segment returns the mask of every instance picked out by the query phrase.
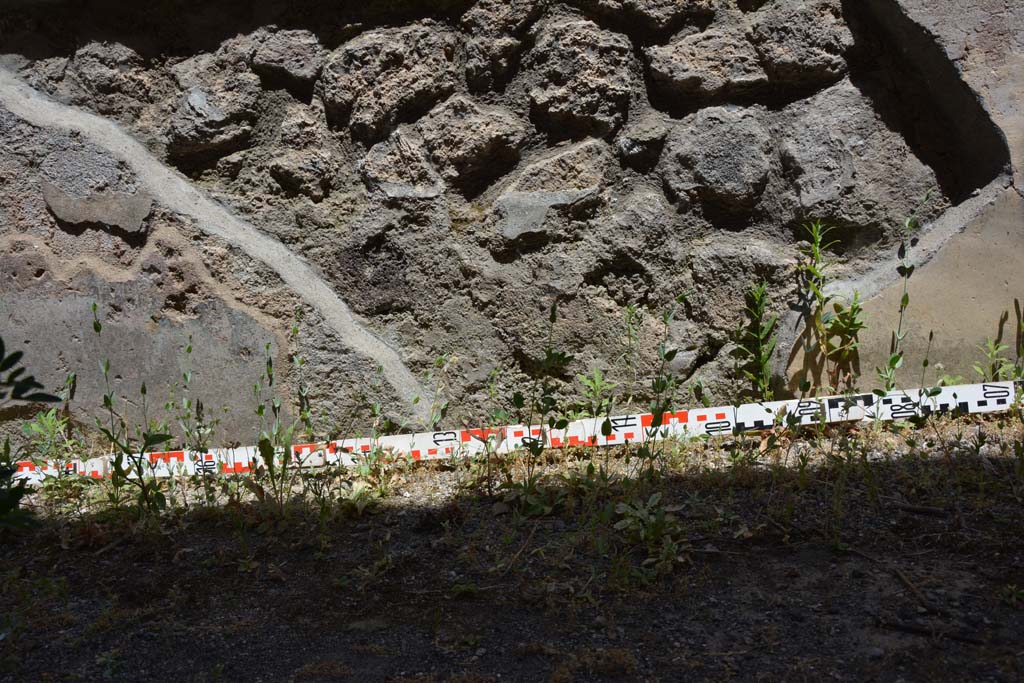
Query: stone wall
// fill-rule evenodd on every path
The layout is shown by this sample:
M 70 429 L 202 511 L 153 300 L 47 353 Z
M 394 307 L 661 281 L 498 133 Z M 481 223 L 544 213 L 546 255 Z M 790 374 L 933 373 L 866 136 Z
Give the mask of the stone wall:
M 932 359 L 965 376 L 977 348 L 1019 292 L 1024 215 L 1017 186 L 1022 148 L 1020 92 L 1024 12 L 1000 1 L 869 0 L 607 0 L 300 3 L 214 1 L 198 6 L 163 0 L 137 11 L 128 3 L 95 0 L 83 3 L 20 3 L 0 18 L 0 264 L 0 332 L 9 343 L 27 345 L 39 375 L 53 386 L 72 368 L 82 377 L 80 404 L 96 405 L 98 355 L 109 355 L 127 396 L 145 379 L 152 394 L 166 395 L 189 367 L 208 410 L 223 407 L 223 437 L 247 440 L 251 430 L 251 387 L 261 373 L 268 342 L 287 398 L 300 380 L 289 361 L 304 358 L 303 378 L 325 430 L 345 427 L 365 400 L 380 400 L 393 418 L 423 422 L 440 381 L 455 421 L 478 418 L 538 372 L 550 303 L 561 306 L 553 343 L 575 355 L 560 390 L 572 395 L 574 374 L 598 367 L 642 398 L 663 336 L 680 349 L 672 368 L 686 382 L 727 403 L 741 392 L 732 338 L 750 284 L 767 280 L 784 327 L 776 364 L 781 388 L 799 374 L 797 263 L 803 223 L 818 218 L 834 226 L 835 291 L 870 298 L 861 365 L 867 383 L 886 348 L 892 321 L 896 238 L 906 217 L 920 210 L 923 227 L 910 257 L 921 263 L 912 281 L 912 348 L 935 329 Z M 102 342 L 92 338 L 90 303 L 97 302 L 107 326 Z M 666 330 L 660 314 L 683 291 L 690 297 Z M 442 356 L 452 369 L 443 383 L 431 371 Z

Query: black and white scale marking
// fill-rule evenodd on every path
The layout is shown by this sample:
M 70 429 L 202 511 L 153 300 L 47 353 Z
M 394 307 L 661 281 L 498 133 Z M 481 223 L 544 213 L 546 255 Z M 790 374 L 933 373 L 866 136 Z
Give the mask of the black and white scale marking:
M 745 404 L 737 406 L 706 407 L 665 413 L 658 427 L 650 413 L 608 417 L 612 431 L 606 436 L 601 433 L 605 417 L 574 420 L 564 429 L 552 429 L 545 426 L 508 425 L 483 429 L 464 429 L 367 438 L 353 438 L 292 446 L 292 467 L 315 467 L 334 464 L 355 465 L 362 454 L 385 452 L 417 461 L 467 457 L 485 452 L 488 448 L 497 453 L 510 453 L 522 448 L 528 440 L 542 440 L 546 447 L 611 446 L 645 442 L 670 437 L 689 439 L 761 431 L 777 425 L 803 425 L 865 421 L 898 421 L 944 413 L 977 414 L 1010 410 L 1021 401 L 1024 383 L 1007 381 L 942 387 L 935 390 L 918 389 L 894 391 L 882 396 L 870 393 Z M 162 477 L 197 474 L 212 475 L 246 474 L 263 462 L 256 447 L 241 447 L 198 452 L 181 450 L 150 453 L 128 457 L 134 466 L 141 458 L 147 475 Z M 71 476 L 106 478 L 112 473 L 111 456 L 59 463 L 19 461 L 15 477 L 36 484 L 48 477 Z

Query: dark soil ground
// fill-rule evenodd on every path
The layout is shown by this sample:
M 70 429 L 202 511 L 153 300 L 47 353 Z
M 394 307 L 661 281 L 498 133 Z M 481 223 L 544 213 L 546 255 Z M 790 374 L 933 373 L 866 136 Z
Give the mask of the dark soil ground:
M 622 480 L 591 496 L 595 477 L 568 476 L 584 471 L 591 453 L 563 454 L 545 467 L 550 485 L 541 495 L 556 502 L 548 515 L 524 517 L 522 503 L 486 498 L 465 468 L 423 467 L 405 472 L 373 509 L 321 516 L 297 508 L 283 518 L 251 502 L 173 512 L 148 522 L 126 512 L 95 510 L 79 517 L 44 515 L 36 528 L 5 537 L 0 556 L 0 680 L 9 681 L 519 681 L 1021 681 L 1024 677 L 1024 451 L 1019 427 L 970 419 L 925 432 L 838 434 L 744 461 L 736 457 L 746 444 L 690 446 L 668 458 L 659 477 Z M 648 503 L 655 490 L 663 495 L 653 506 L 672 516 L 665 532 L 650 543 L 615 525 L 627 518 L 619 504 Z M 801 473 L 790 456 L 813 451 L 817 456 Z M 733 456 L 732 465 L 712 466 L 717 456 Z

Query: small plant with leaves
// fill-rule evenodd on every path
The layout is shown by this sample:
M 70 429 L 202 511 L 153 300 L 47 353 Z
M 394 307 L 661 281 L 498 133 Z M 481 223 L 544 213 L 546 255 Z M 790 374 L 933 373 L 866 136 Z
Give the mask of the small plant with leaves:
M 826 330 L 825 348 L 826 370 L 830 387 L 836 390 L 841 388 L 854 389 L 858 374 L 859 335 L 867 327 L 863 317 L 863 309 L 858 293 L 855 291 L 848 305 L 836 300 L 832 302 L 833 310 L 825 320 Z
M 777 343 L 776 331 L 778 316 L 768 314 L 768 285 L 763 281 L 750 287 L 746 293 L 745 322 L 737 330 L 735 335 L 737 347 L 740 355 L 740 372 L 751 384 L 754 396 L 763 401 L 771 401 L 774 397 L 771 382 L 772 374 L 771 359 Z
M 985 344 L 978 347 L 982 352 L 985 358 L 983 364 L 974 364 L 973 369 L 980 377 L 982 381 L 993 382 L 1012 379 L 1014 374 L 1014 364 L 1004 355 L 1010 346 L 989 338 Z
M 898 235 L 900 240 L 897 252 L 898 261 L 897 272 L 901 279 L 902 289 L 898 312 L 898 323 L 891 336 L 889 356 L 884 367 L 876 368 L 876 374 L 883 389 L 875 392 L 880 395 L 893 391 L 897 384 L 897 371 L 903 366 L 904 352 L 904 341 L 908 332 L 904 328 L 906 321 L 906 313 L 910 304 L 909 281 L 917 267 L 909 260 L 909 250 L 915 243 L 915 234 L 920 228 L 920 214 L 931 201 L 932 190 L 929 190 L 915 208 L 911 215 L 905 219 Z
M 529 427 L 543 423 L 550 429 L 564 429 L 568 424 L 568 420 L 557 415 L 558 403 L 556 387 L 552 380 L 564 374 L 568 366 L 575 358 L 571 355 L 553 347 L 554 327 L 557 320 L 557 303 L 552 303 L 548 313 L 547 335 L 543 358 L 528 391 L 529 398 L 520 391 L 514 392 L 511 402 L 517 421 Z M 525 452 L 525 472 L 521 481 L 509 480 L 504 483 L 506 503 L 518 506 L 517 514 L 532 516 L 549 514 L 558 502 L 550 497 L 554 490 L 546 486 L 537 470 L 538 463 L 547 445 L 545 436 L 536 437 L 528 436 L 521 441 Z
M 104 386 L 103 405 L 107 413 L 107 425 L 97 416 L 96 425 L 111 449 L 110 501 L 117 507 L 123 502 L 122 492 L 134 490 L 135 509 L 141 515 L 157 513 L 166 508 L 167 502 L 161 482 L 155 475 L 155 465 L 148 457 L 156 448 L 172 439 L 164 424 L 150 420 L 147 408 L 147 388 L 144 381 L 139 388 L 142 424 L 131 428 L 125 413 L 116 411 L 115 397 L 110 384 L 110 359 L 104 359 L 100 364 Z M 93 315 L 93 330 L 98 337 L 102 336 L 102 325 L 98 313 L 98 306 L 94 303 L 91 308 Z
M 271 343 L 266 343 L 264 353 L 265 360 L 263 373 L 253 388 L 256 405 L 256 413 L 260 426 L 258 441 L 259 463 L 254 469 L 253 476 L 243 481 L 260 503 L 268 504 L 282 517 L 286 512 L 286 506 L 296 475 L 296 469 L 293 465 L 294 456 L 292 447 L 297 424 L 285 424 L 281 401 L 275 390 L 275 374 Z

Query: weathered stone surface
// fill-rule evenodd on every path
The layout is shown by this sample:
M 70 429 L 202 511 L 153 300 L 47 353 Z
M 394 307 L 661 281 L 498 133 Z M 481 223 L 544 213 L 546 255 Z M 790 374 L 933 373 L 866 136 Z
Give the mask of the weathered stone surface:
M 63 222 L 71 224 L 99 224 L 117 228 L 129 233 L 135 233 L 143 230 L 143 222 L 152 209 L 152 198 L 146 193 L 141 191 L 131 194 L 112 192 L 99 192 L 86 197 L 70 195 L 48 181 L 42 181 L 42 192 L 47 205 L 57 218 Z
M 280 126 L 280 139 L 282 144 L 288 147 L 296 149 L 322 145 L 326 136 L 326 132 L 321 125 L 323 118 L 310 108 L 299 104 L 293 104 L 286 107 Z
M 78 398 L 73 408 L 84 423 L 103 411 L 99 398 L 106 390 L 96 362 L 109 358 L 116 404 L 123 405 L 124 398 L 137 402 L 141 383 L 146 384 L 154 416 L 187 370 L 194 374 L 193 399 L 202 400 L 209 414 L 219 420 L 218 435 L 241 439 L 252 433 L 253 422 L 241 396 L 251 396 L 252 381 L 262 372 L 264 344 L 278 341 L 258 320 L 240 308 L 228 305 L 217 295 L 196 282 L 192 265 L 152 253 L 130 278 L 82 270 L 63 271 L 58 259 L 27 244 L 16 244 L 0 252 L 0 309 L 5 343 L 17 343 L 32 359 L 32 370 L 48 390 L 59 390 L 69 372 L 77 372 Z M 102 335 L 93 334 L 91 305 L 96 303 L 103 323 Z M 194 349 L 189 359 L 183 351 L 189 341 Z
M 326 52 L 313 32 L 302 30 L 281 30 L 268 34 L 257 46 L 252 57 L 252 67 L 260 75 L 274 83 L 282 81 L 286 83 L 306 87 L 311 86 L 319 74 L 326 56 Z
M 501 216 L 500 227 L 502 236 L 507 240 L 514 240 L 522 236 L 541 232 L 544 228 L 545 220 L 550 210 L 569 206 L 595 197 L 603 180 L 605 167 L 610 159 L 610 151 L 607 145 L 597 140 L 585 140 L 528 165 L 503 192 L 495 202 Z
M 34 30 L 52 38 L 0 63 L 57 100 L 113 117 L 154 152 L 177 163 L 192 184 L 255 229 L 248 237 L 278 240 L 271 262 L 307 263 L 324 287 L 302 290 L 310 302 L 336 296 L 420 377 L 438 355 L 453 353 L 462 359 L 449 386 L 453 404 L 474 423 L 486 405 L 490 371 L 500 365 L 499 392 L 507 396 L 534 371 L 544 342 L 536 333 L 540 306 L 557 296 L 563 313 L 554 342 L 577 356 L 562 388 L 568 400 L 574 373 L 601 366 L 618 382 L 651 383 L 621 369 L 624 306 L 638 305 L 637 373 L 653 373 L 663 332 L 657 314 L 681 290 L 692 294 L 669 335 L 680 349 L 674 368 L 727 400 L 736 390 L 729 340 L 750 282 L 767 276 L 779 313 L 789 306 L 800 223 L 814 217 L 840 226 L 836 278 L 868 273 L 888 256 L 885 240 L 930 186 L 937 187 L 936 213 L 994 182 L 1005 163 L 1003 132 L 1020 158 L 1019 65 L 1023 11 L 1001 0 L 940 3 L 935 0 L 567 0 L 460 0 L 442 6 L 402 1 L 377 4 L 277 3 L 242 17 L 227 16 L 215 2 L 200 21 L 190 12 L 173 33 L 152 29 L 143 11 L 124 5 L 126 20 L 100 35 L 51 10 L 33 23 L 4 21 L 4 45 L 36 45 Z M 58 218 L 40 190 L 44 178 L 74 198 L 138 191 L 117 165 L 69 168 L 52 178 L 47 165 L 78 147 L 74 136 L 12 123 L 0 113 L 0 245 L 20 233 L 53 250 L 59 260 L 123 275 L 169 234 L 185 234 L 229 292 L 287 325 L 297 300 L 272 271 L 244 255 L 245 240 L 223 245 L 203 229 L 230 217 L 172 210 L 155 190 L 145 241 L 118 230 L 74 229 Z M 331 407 L 374 372 L 368 356 L 348 351 L 344 316 L 309 320 L 299 351 L 317 367 L 315 388 Z M 350 59 L 342 70 L 314 77 L 302 55 L 321 44 Z M 848 96 L 821 91 L 842 82 L 849 70 Z M 1001 213 L 995 228 L 1018 229 Z
M 423 115 L 436 102 L 452 93 L 460 82 L 459 39 L 452 32 L 432 23 L 425 22 L 405 27 L 373 30 L 360 35 L 331 53 L 324 67 L 321 79 L 322 94 L 329 118 L 335 126 L 348 125 L 358 138 L 368 141 L 377 141 L 398 123 Z
M 646 170 L 656 162 L 661 153 L 665 138 L 668 132 L 668 125 L 663 116 L 653 112 L 648 112 L 630 119 L 620 132 L 615 141 L 615 147 L 616 151 L 625 164 Z
M 845 54 L 853 44 L 853 37 L 844 21 L 839 0 L 779 0 L 766 5 L 754 15 L 749 33 L 771 82 L 778 85 L 802 87 L 827 84 L 836 80 L 846 72 Z
M 780 153 L 786 176 L 792 179 L 801 206 L 806 214 L 845 225 L 872 226 L 892 229 L 913 213 L 917 204 L 937 182 L 933 171 L 923 164 L 900 136 L 889 128 L 872 107 L 870 101 L 847 79 L 808 100 L 796 103 L 786 108 L 780 143 Z
M 713 13 L 717 4 L 716 0 L 578 0 L 583 7 L 643 31 L 664 32 L 678 26 L 686 20 L 709 15 Z
M 764 87 L 768 79 L 760 63 L 758 53 L 738 26 L 727 29 L 713 29 L 686 36 L 669 44 L 651 47 L 646 50 L 652 84 L 663 97 L 681 98 L 684 103 L 748 94 Z
M 431 163 L 421 137 L 411 126 L 400 126 L 387 140 L 372 147 L 367 155 L 359 164 L 359 170 L 365 184 L 372 191 L 381 193 L 389 199 L 404 200 L 427 199 L 437 197 L 442 194 L 445 187 L 441 177 Z
M 144 60 L 138 53 L 125 45 L 114 42 L 90 42 L 77 50 L 68 65 L 69 75 L 75 81 L 87 92 L 103 100 L 115 95 L 125 95 L 140 100 L 147 99 L 149 92 L 149 80 L 146 76 Z
M 330 158 L 326 153 L 313 150 L 302 151 L 290 151 L 272 160 L 269 165 L 269 170 L 272 176 L 287 193 L 304 195 L 316 202 L 323 200 L 330 192 Z
M 433 161 L 447 182 L 470 191 L 481 188 L 495 178 L 501 175 L 518 161 L 520 149 L 528 134 L 528 126 L 506 109 L 481 105 L 467 97 L 454 96 L 437 107 L 419 122 L 418 127 Z
M 765 187 L 771 167 L 773 150 L 771 136 L 760 120 L 758 110 L 714 107 L 704 109 L 687 119 L 667 144 L 661 172 L 665 185 L 676 198 L 683 201 L 693 200 L 712 205 L 715 209 L 729 213 L 749 212 L 757 203 Z
M 244 147 L 249 141 L 257 114 L 256 105 L 261 92 L 259 78 L 249 70 L 243 46 L 233 46 L 212 55 L 203 55 L 188 59 L 174 66 L 172 72 L 183 91 L 170 118 L 167 132 L 169 157 L 184 162 L 203 161 L 225 155 Z
M 527 68 L 534 72 L 537 81 L 529 93 L 534 118 L 552 137 L 560 139 L 588 133 L 597 136 L 612 134 L 627 116 L 632 92 L 630 65 L 632 50 L 629 41 L 625 36 L 600 29 L 592 22 L 585 20 L 556 20 L 541 27 L 535 46 L 527 58 Z
M 540 16 L 542 5 L 541 0 L 479 0 L 461 17 L 461 24 L 469 37 L 466 43 L 466 77 L 470 87 L 476 90 L 486 90 L 509 77 L 522 46 L 522 36 L 530 24 Z

